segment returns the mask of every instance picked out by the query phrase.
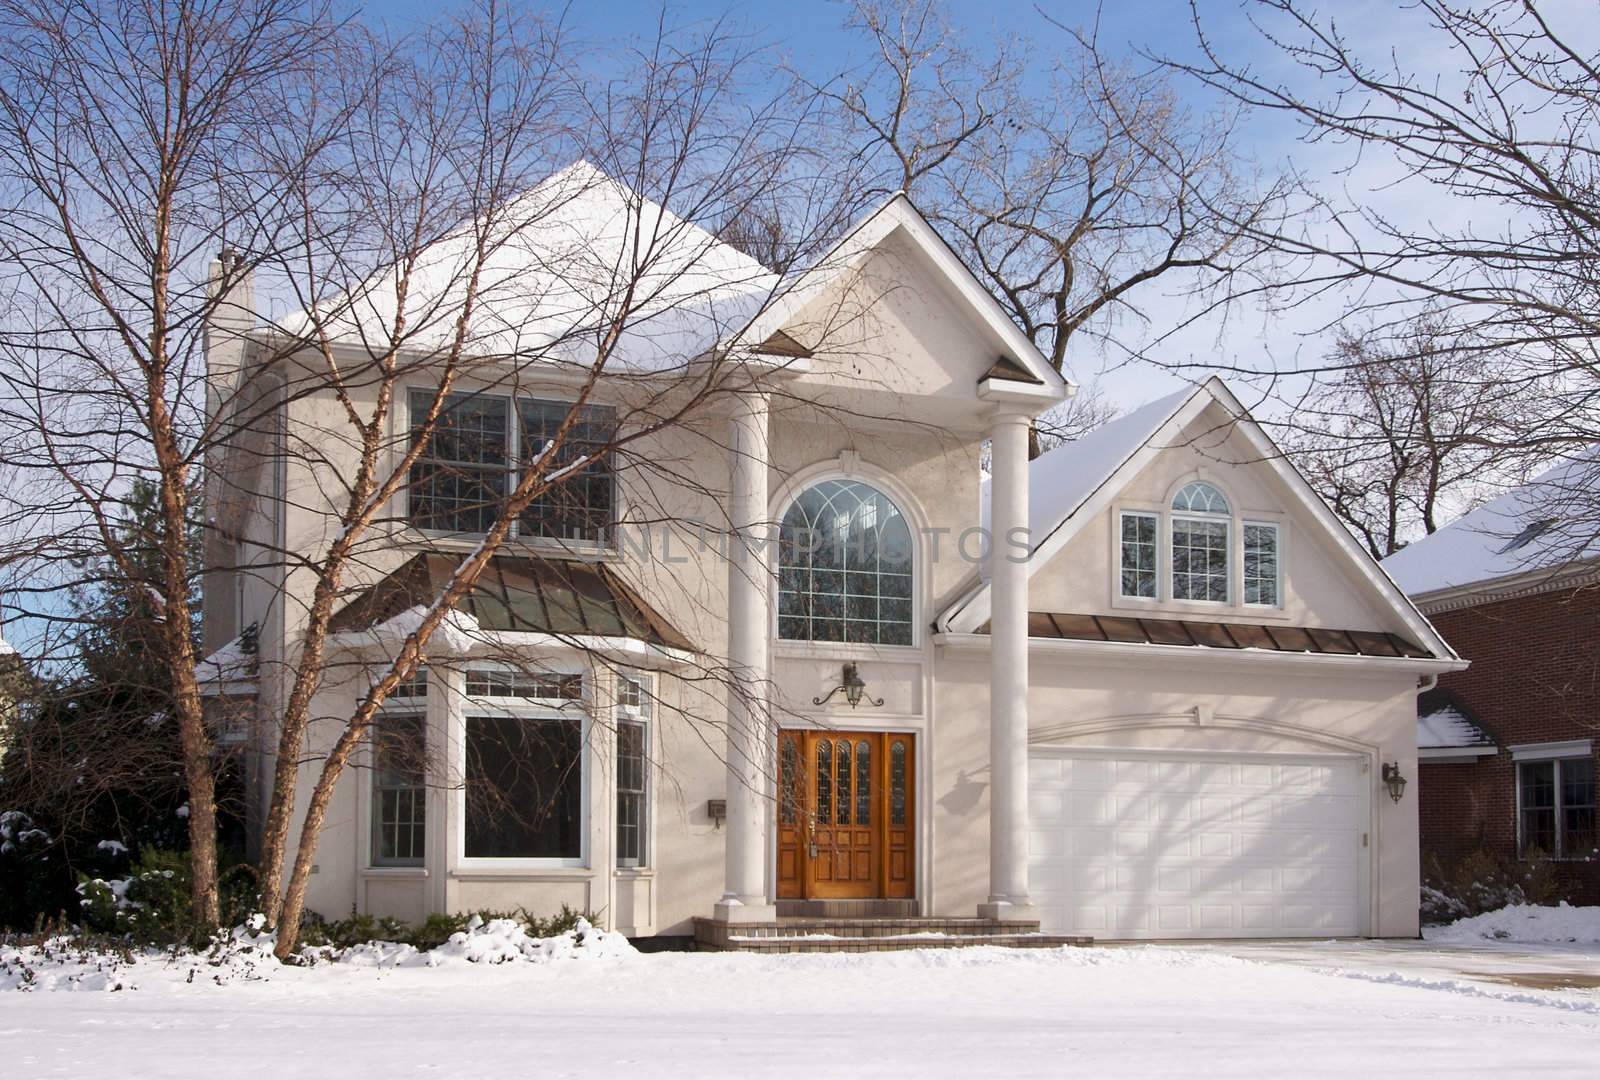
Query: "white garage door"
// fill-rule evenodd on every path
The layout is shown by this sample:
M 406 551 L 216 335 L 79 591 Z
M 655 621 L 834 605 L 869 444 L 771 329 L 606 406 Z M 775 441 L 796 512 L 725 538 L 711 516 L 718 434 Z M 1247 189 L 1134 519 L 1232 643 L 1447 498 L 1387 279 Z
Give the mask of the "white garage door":
M 1087 934 L 1102 938 L 1329 936 L 1362 934 L 1369 788 L 1357 758 L 1337 756 L 1094 753 L 1036 750 L 1030 760 L 1030 889 L 1045 931 Z

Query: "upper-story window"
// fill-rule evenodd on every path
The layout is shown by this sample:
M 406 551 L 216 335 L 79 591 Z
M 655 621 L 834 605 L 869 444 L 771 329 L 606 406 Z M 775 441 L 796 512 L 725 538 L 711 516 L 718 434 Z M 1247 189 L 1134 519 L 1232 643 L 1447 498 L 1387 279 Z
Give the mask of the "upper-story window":
M 409 473 L 409 522 L 418 528 L 457 533 L 487 532 L 520 474 L 540 459 L 571 407 L 568 403 L 485 393 L 449 394 L 426 451 Z M 605 406 L 585 406 L 564 442 L 548 463 L 549 470 L 570 469 L 570 474 L 529 505 L 513 525 L 512 536 L 597 542 L 605 540 L 613 518 L 615 481 L 611 459 L 602 452 L 613 436 L 615 411 Z M 411 437 L 415 442 L 435 392 L 429 390 L 411 391 Z
M 1226 495 L 1215 485 L 1199 480 L 1184 484 L 1164 510 L 1124 509 L 1117 516 L 1116 592 L 1120 598 L 1156 602 L 1240 603 L 1258 607 L 1281 607 L 1283 602 L 1281 527 L 1278 523 L 1237 517 Z
M 1243 566 L 1242 570 L 1244 601 L 1247 605 L 1278 606 L 1280 602 L 1281 586 L 1279 555 L 1279 526 L 1272 523 L 1245 522 L 1243 526 Z
M 899 508 L 881 492 L 859 481 L 837 479 L 820 482 L 801 493 L 783 516 L 780 533 L 778 637 L 788 640 L 907 645 L 913 644 L 913 546 L 911 530 Z
M 1226 603 L 1229 599 L 1230 506 L 1218 488 L 1201 481 L 1186 484 L 1173 499 L 1171 533 L 1172 595 L 1175 600 L 1195 600 Z

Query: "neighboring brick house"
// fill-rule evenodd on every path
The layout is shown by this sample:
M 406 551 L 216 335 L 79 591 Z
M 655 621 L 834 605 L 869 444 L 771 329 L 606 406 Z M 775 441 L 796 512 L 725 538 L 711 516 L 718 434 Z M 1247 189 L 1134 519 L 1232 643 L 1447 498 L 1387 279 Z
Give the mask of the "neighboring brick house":
M 1471 667 L 1442 675 L 1436 688 L 1419 696 L 1419 805 L 1421 853 L 1447 862 L 1476 850 L 1520 856 L 1537 849 L 1557 858 L 1559 877 L 1573 902 L 1600 903 L 1600 864 L 1596 832 L 1596 749 L 1600 742 L 1600 557 L 1570 523 L 1586 519 L 1574 504 L 1591 461 L 1561 466 L 1390 557 L 1383 565 Z

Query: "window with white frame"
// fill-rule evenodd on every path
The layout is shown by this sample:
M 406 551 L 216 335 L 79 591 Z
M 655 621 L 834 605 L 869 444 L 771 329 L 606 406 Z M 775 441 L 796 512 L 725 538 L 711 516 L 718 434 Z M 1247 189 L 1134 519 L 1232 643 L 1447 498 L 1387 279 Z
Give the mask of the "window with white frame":
M 372 730 L 372 750 L 371 861 L 373 866 L 390 867 L 422 866 L 426 860 L 426 717 L 424 712 L 384 711 Z
M 1597 853 L 1595 759 L 1588 757 L 1517 762 L 1518 835 L 1519 849 L 1524 856 L 1537 852 L 1558 859 L 1594 858 Z
M 1158 573 L 1157 566 L 1159 517 L 1153 513 L 1124 512 L 1120 518 L 1120 594 L 1125 597 L 1155 599 L 1158 591 Z
M 785 640 L 901 645 L 913 644 L 913 537 L 906 518 L 890 498 L 868 485 L 855 480 L 835 479 L 818 482 L 801 493 L 785 512 L 780 526 L 778 638 Z
M 412 467 L 408 480 L 409 523 L 419 528 L 456 533 L 483 533 L 492 525 L 518 477 L 542 456 L 572 406 L 567 403 L 489 393 L 455 393 L 446 397 L 423 457 Z M 614 478 L 611 458 L 603 452 L 615 432 L 615 410 L 601 406 L 583 406 L 562 445 L 546 465 L 552 471 L 565 470 L 561 480 L 528 506 L 512 527 L 513 536 L 599 542 L 606 540 L 614 511 Z M 417 388 L 410 395 L 412 441 L 417 441 L 436 392 Z
M 1231 529 L 1230 507 L 1219 489 L 1202 481 L 1195 481 L 1184 486 L 1173 499 L 1171 525 L 1172 599 L 1227 603 L 1230 596 L 1229 554 Z
M 1243 523 L 1243 558 L 1242 577 L 1243 599 L 1245 604 L 1275 607 L 1280 605 L 1279 528 L 1275 523 L 1247 522 Z
M 648 775 L 648 723 L 650 715 L 650 690 L 647 678 L 618 675 L 616 731 L 617 755 L 616 860 L 618 867 L 641 867 L 647 865 Z
M 584 857 L 584 718 L 577 704 L 582 696 L 582 676 L 516 672 L 499 669 L 469 669 L 466 675 L 467 711 L 464 721 L 465 784 L 464 856 L 473 859 L 529 859 L 577 863 Z

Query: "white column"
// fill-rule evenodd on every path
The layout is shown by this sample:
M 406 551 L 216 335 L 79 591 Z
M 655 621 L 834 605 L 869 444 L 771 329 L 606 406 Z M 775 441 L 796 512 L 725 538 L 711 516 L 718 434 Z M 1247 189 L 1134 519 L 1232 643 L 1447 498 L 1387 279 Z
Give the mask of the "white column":
M 769 400 L 766 394 L 752 391 L 742 396 L 736 405 L 730 433 L 730 518 L 735 531 L 729 542 L 728 656 L 731 679 L 727 692 L 726 823 L 725 892 L 715 909 L 715 917 L 731 922 L 753 922 L 774 919 L 777 911 L 768 894 L 766 858 L 770 802 L 768 791 L 773 756 L 767 693 L 770 676 L 770 635 L 769 602 L 772 570 L 767 521 L 769 510 L 768 471 Z
M 1028 416 L 1005 412 L 996 416 L 992 430 L 991 479 L 991 638 L 990 741 L 991 765 L 990 812 L 990 886 L 988 902 L 979 907 L 980 916 L 992 918 L 1035 919 L 1028 893 L 1028 589 L 1026 549 L 1014 546 L 1012 530 L 1028 527 Z

